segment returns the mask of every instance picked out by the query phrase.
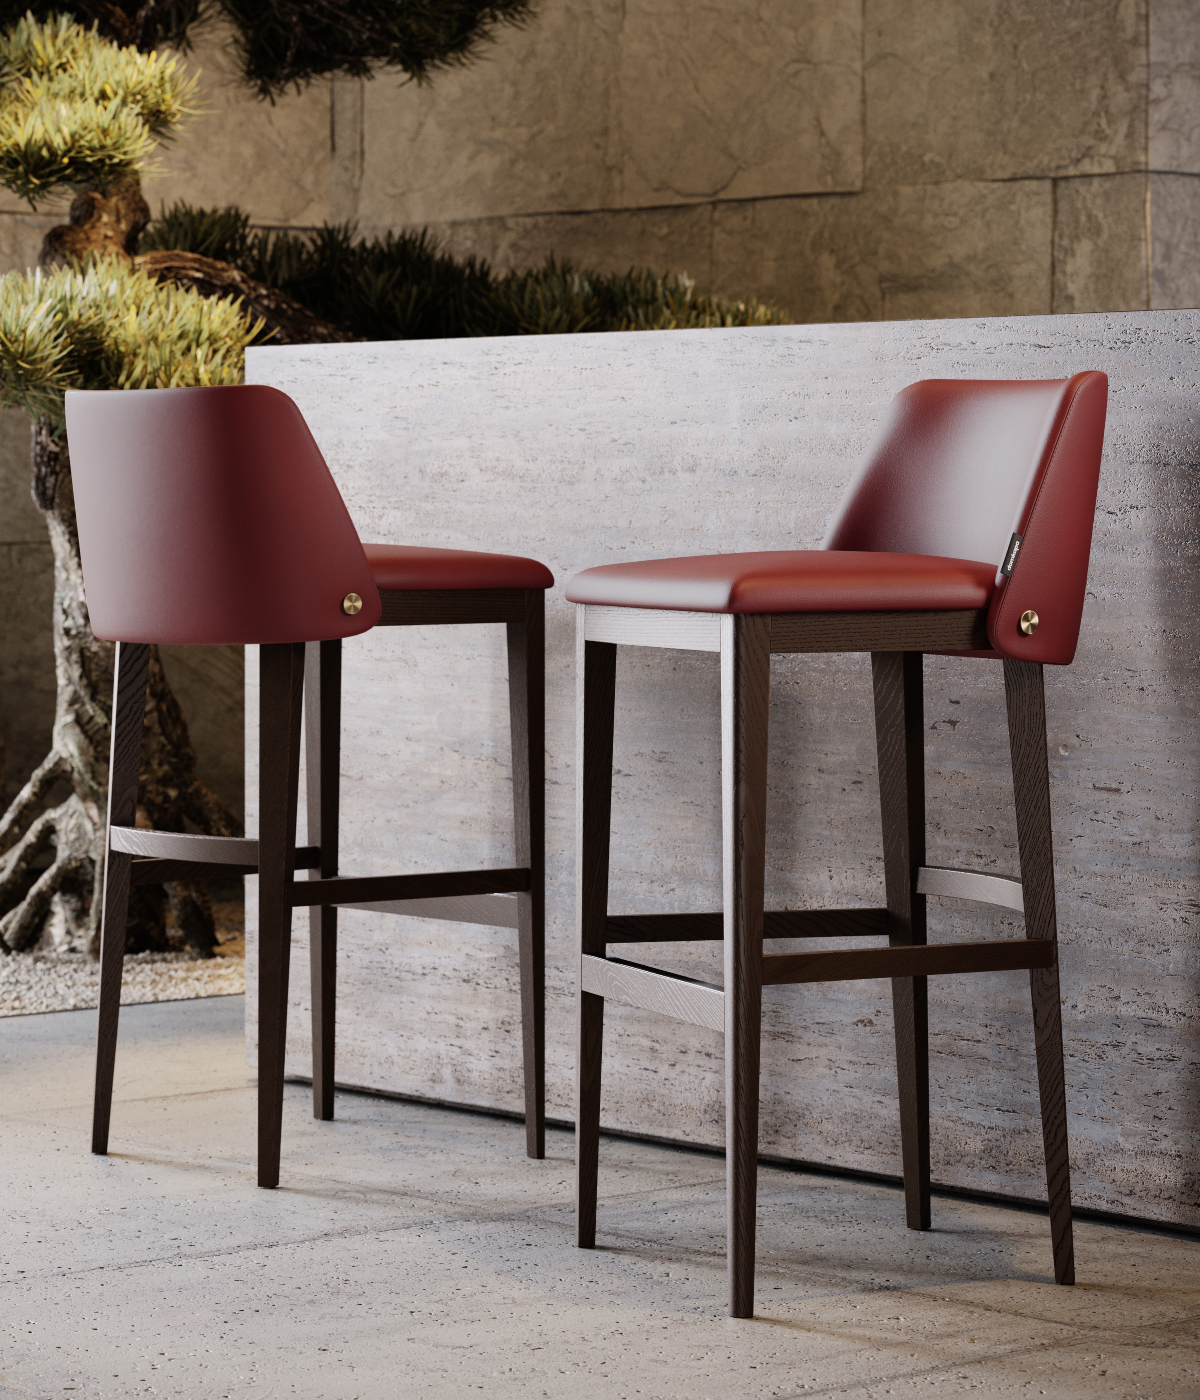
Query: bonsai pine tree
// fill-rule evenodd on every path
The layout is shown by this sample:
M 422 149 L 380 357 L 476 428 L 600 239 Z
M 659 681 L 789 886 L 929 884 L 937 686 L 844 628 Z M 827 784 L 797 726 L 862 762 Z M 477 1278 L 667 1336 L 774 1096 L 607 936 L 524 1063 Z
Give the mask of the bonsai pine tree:
M 47 523 L 54 559 L 53 636 L 58 693 L 51 748 L 0 822 L 0 937 L 5 951 L 29 947 L 52 916 L 59 946 L 96 951 L 104 857 L 104 828 L 114 647 L 95 638 L 88 623 L 63 422 L 63 395 L 68 388 L 132 388 L 237 383 L 242 377 L 243 350 L 260 328 L 235 301 L 202 299 L 195 291 L 162 285 L 115 257 L 93 259 L 85 270 L 62 268 L 50 273 L 10 274 L 0 280 L 0 399 L 26 408 L 33 418 L 33 496 Z M 238 834 L 237 822 L 195 774 L 195 756 L 181 712 L 156 653 L 151 664 L 139 797 L 139 822 L 159 829 L 182 830 L 185 819 L 211 834 Z M 176 884 L 149 888 L 132 911 L 131 928 L 135 948 L 165 947 L 164 904 L 168 897 L 183 944 L 208 952 L 214 943 L 213 919 L 203 885 Z
M 316 78 L 340 74 L 365 78 L 380 68 L 395 68 L 422 82 L 438 69 L 468 63 L 501 24 L 519 24 L 531 17 L 531 0 L 72 0 L 33 4 L 0 0 L 0 26 L 8 27 L 27 14 L 41 21 L 54 14 L 68 14 L 120 45 L 148 53 L 164 45 L 186 52 L 196 31 L 218 17 L 231 26 L 231 40 L 246 82 L 262 96 L 272 99 L 290 87 L 299 90 Z
M 69 222 L 45 236 L 38 273 L 0 280 L 0 402 L 22 405 L 33 416 L 32 493 L 47 522 L 55 560 L 54 635 L 58 694 L 52 748 L 0 821 L 0 953 L 32 945 L 50 917 L 59 946 L 98 952 L 113 649 L 91 634 L 83 591 L 62 401 L 68 387 L 132 388 L 239 382 L 245 344 L 267 330 L 279 340 L 349 339 L 281 292 L 216 259 L 171 250 L 151 252 L 137 265 L 138 243 L 150 217 L 138 174 L 154 150 L 193 110 L 195 83 L 162 44 L 186 50 L 194 26 L 220 11 L 231 23 L 247 80 L 266 98 L 333 72 L 364 74 L 374 65 L 397 66 L 419 80 L 441 65 L 465 61 L 496 24 L 525 17 L 529 0 L 330 0 L 205 4 L 203 0 L 85 1 L 68 5 L 0 6 L 0 180 L 33 206 L 65 189 L 73 193 Z M 238 834 L 235 819 L 195 774 L 195 757 L 183 716 L 157 657 L 152 655 L 139 793 L 139 820 L 159 829 L 181 830 L 185 821 L 210 834 Z M 211 909 L 202 884 L 137 888 L 126 939 L 129 950 L 164 946 L 167 899 L 182 943 L 207 952 L 215 942 Z
M 59 945 L 94 950 L 102 875 L 113 648 L 95 639 L 87 622 L 63 421 L 63 394 L 70 386 L 112 388 L 238 382 L 242 351 L 255 330 L 243 308 L 228 301 L 210 302 L 136 272 L 130 255 L 146 219 L 136 173 L 157 142 L 188 114 L 193 88 L 174 58 L 118 47 L 63 16 L 40 23 L 26 17 L 0 38 L 0 180 L 34 204 L 64 186 L 76 192 L 71 224 L 49 234 L 44 262 L 67 264 L 47 273 L 11 274 L 0 281 L 0 399 L 27 408 L 33 421 L 33 497 L 47 522 L 54 558 L 54 636 L 57 696 L 52 748 L 0 822 L 0 944 L 6 951 L 32 943 L 52 915 Z M 152 666 L 140 801 L 143 822 L 166 829 L 182 829 L 185 819 L 214 834 L 236 834 L 237 823 L 195 775 L 195 758 L 181 713 L 156 656 Z M 203 886 L 172 885 L 167 892 L 182 942 L 207 951 L 215 941 L 210 907 Z M 164 891 L 155 887 L 138 901 L 132 919 L 134 947 L 164 947 Z

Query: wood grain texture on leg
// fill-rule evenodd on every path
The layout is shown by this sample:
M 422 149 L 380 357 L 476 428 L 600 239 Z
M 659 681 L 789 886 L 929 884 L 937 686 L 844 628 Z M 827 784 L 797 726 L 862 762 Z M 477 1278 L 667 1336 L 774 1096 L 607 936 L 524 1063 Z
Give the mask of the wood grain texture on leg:
M 517 903 L 527 1155 L 538 1160 L 545 1157 L 545 662 L 544 591 L 526 591 L 524 618 L 507 623 L 507 637 L 516 865 L 530 868 L 530 891 L 516 894 Z
M 260 650 L 260 693 L 259 976 L 258 1185 L 271 1189 L 278 1184 L 279 1172 L 292 907 L 290 893 L 294 870 L 299 758 L 305 663 L 304 643 L 264 644 Z
M 100 956 L 100 977 L 92 1136 L 92 1153 L 107 1154 L 119 1014 L 132 855 L 107 849 L 104 880 Z M 143 644 L 117 643 L 111 731 L 106 847 L 113 827 L 131 827 L 135 824 L 150 646 Z
M 1005 659 L 1004 672 L 1027 937 L 1057 941 L 1057 930 L 1043 676 L 1042 665 Z M 1069 1154 L 1058 958 L 1051 967 L 1031 970 L 1030 979 L 1055 1278 L 1057 1284 L 1074 1284 L 1074 1266 Z
M 604 957 L 608 895 L 616 654 L 616 644 L 585 641 L 585 608 L 577 608 L 577 731 L 576 768 L 577 840 L 576 853 L 576 915 L 580 959 L 586 954 Z M 595 1246 L 604 999 L 583 990 L 581 962 L 577 964 L 576 1244 L 589 1249 Z
M 304 683 L 308 845 L 320 848 L 319 865 L 308 873 L 311 880 L 338 876 L 341 697 L 341 639 L 307 643 Z M 331 906 L 313 906 L 309 912 L 313 1111 L 315 1118 L 328 1121 L 334 1118 L 337 936 L 338 909 Z
M 923 658 L 920 652 L 873 653 L 872 659 L 886 897 L 889 915 L 888 939 L 893 947 L 927 943 L 925 896 L 916 892 L 917 871 L 925 864 L 925 825 L 923 693 Z M 892 988 L 907 1227 L 926 1231 L 931 1223 L 929 1118 L 928 981 L 926 977 L 892 978 Z
M 727 1241 L 729 1315 L 741 1318 L 753 1316 L 754 1294 L 765 864 L 767 753 L 769 706 L 771 622 L 765 615 L 722 616 L 721 683 L 722 725 L 722 824 L 723 836 Z

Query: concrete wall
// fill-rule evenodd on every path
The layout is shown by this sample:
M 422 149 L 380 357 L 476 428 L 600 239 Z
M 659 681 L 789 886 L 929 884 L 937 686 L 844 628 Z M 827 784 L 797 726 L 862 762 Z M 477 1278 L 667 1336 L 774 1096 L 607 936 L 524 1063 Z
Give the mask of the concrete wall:
M 577 569 L 630 557 L 815 546 L 892 394 L 922 376 L 1044 378 L 1097 367 L 1111 376 L 1110 408 L 1081 645 L 1073 666 L 1046 670 L 1073 1175 L 1079 1203 L 1200 1226 L 1200 1000 L 1197 651 L 1198 312 L 1140 313 L 250 351 L 247 376 L 293 394 L 311 424 L 364 538 L 520 552 L 545 559 L 559 580 L 547 600 L 548 1101 L 553 1116 L 573 1116 L 574 627 L 562 586 Z M 346 643 L 341 839 L 345 874 L 504 866 L 513 858 L 502 628 L 380 629 Z M 345 1083 L 520 1111 L 520 1050 L 515 934 L 347 910 L 339 946 L 339 1078 Z M 618 913 L 720 908 L 719 667 L 714 656 L 625 648 L 619 657 L 610 909 Z M 767 907 L 798 909 L 883 902 L 870 670 L 865 656 L 774 658 L 768 808 Z M 780 1156 L 899 1173 L 890 1000 L 886 982 L 770 989 L 764 998 L 762 1150 Z M 945 1183 L 1045 1198 L 1027 977 L 1016 973 L 930 981 L 934 1176 Z M 994 662 L 929 657 L 925 685 L 930 864 L 1019 874 L 1001 677 Z M 628 1131 L 722 1143 L 721 1037 L 609 1004 L 603 1121 Z M 931 899 L 930 939 L 1022 930 L 1007 911 Z M 307 920 L 296 918 L 288 1070 L 308 1073 Z M 719 983 L 720 951 L 645 947 L 646 959 Z M 248 687 L 247 792 L 253 794 L 256 706 Z

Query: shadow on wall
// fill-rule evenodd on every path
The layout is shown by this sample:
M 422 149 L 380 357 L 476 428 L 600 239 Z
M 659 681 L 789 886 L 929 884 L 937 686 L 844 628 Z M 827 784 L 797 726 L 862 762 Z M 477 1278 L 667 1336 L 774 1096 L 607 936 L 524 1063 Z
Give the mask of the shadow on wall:
M 1195 632 L 1179 628 L 1178 618 L 1195 618 L 1200 612 L 1200 503 L 1195 486 L 1200 474 L 1200 405 L 1187 396 L 1178 417 L 1159 424 L 1147 443 L 1144 458 L 1147 508 L 1158 516 L 1157 532 L 1177 546 L 1155 552 L 1153 577 L 1156 608 L 1147 618 L 1130 617 L 1127 633 L 1132 639 L 1151 628 L 1162 637 L 1161 653 L 1167 664 L 1157 677 L 1169 687 L 1170 695 L 1150 695 L 1148 676 L 1145 696 L 1147 714 L 1170 721 L 1154 741 L 1168 748 L 1177 793 L 1191 793 L 1191 817 L 1172 834 L 1172 850 L 1150 850 L 1144 863 L 1148 873 L 1174 867 L 1183 877 L 1175 891 L 1162 891 L 1159 922 L 1152 938 L 1142 934 L 1145 954 L 1157 970 L 1153 982 L 1172 982 L 1187 975 L 1187 964 L 1180 955 L 1200 937 L 1200 905 L 1187 899 L 1187 872 L 1196 868 L 1195 839 L 1200 827 L 1200 749 L 1195 678 Z M 1193 1053 L 1185 1078 L 1186 1092 L 1174 1103 L 1169 1094 L 1157 1099 L 1152 1118 L 1177 1152 L 1183 1144 L 1200 1140 L 1200 1046 L 1193 1040 Z M 1161 999 L 1153 1012 L 1170 1014 L 1175 1008 L 1197 1003 L 1200 985 L 1182 986 Z M 1193 1199 L 1200 1197 L 1199 1174 L 1184 1187 Z M 1159 793 L 1143 791 L 1141 804 L 1158 799 Z M 1130 785 L 1137 791 L 1139 774 L 1129 773 Z M 1123 502 L 1118 515 L 1137 507 Z
M 30 430 L 28 417 L 18 410 L 0 410 L 0 596 L 5 601 L 0 613 L 0 744 L 4 760 L 0 775 L 2 804 L 6 807 L 50 748 L 55 706 L 55 673 L 52 637 L 53 561 L 45 525 L 30 496 Z M 241 647 L 165 647 L 162 652 L 164 665 L 191 731 L 198 758 L 199 774 L 240 819 L 244 814 L 243 655 Z

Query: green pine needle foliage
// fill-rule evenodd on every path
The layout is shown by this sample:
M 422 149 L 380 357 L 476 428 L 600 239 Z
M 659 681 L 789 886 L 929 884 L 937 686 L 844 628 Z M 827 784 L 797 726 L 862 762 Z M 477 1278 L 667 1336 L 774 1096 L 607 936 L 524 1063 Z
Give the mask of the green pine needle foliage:
M 69 388 L 133 389 L 240 383 L 243 375 L 244 349 L 260 335 L 262 322 L 253 322 L 237 301 L 205 299 L 193 291 L 161 284 L 116 259 L 95 261 L 84 270 L 61 268 L 51 273 L 10 273 L 0 278 L 0 405 L 21 407 L 35 417 L 48 417 L 60 428 L 64 421 L 64 394 Z
M 156 144 L 193 110 L 196 80 L 186 78 L 174 57 L 122 48 L 63 15 L 39 22 L 30 14 L 0 36 L 0 181 L 33 204 L 56 187 L 105 187 L 145 161 Z
M 132 45 L 146 52 L 165 46 L 186 52 L 196 32 L 207 26 L 216 9 L 211 0 L 124 0 L 82 0 L 81 4 L 66 0 L 0 0 L 0 29 L 8 29 L 28 14 L 41 22 L 64 14 L 87 26 L 94 25 L 101 36 L 122 45 Z
M 229 44 L 241 66 L 243 79 L 263 97 L 272 99 L 292 87 L 300 90 L 314 79 L 335 74 L 366 77 L 379 68 L 393 68 L 421 81 L 437 70 L 470 62 L 500 26 L 523 23 L 532 16 L 531 0 L 151 0 L 91 0 L 35 0 L 29 9 L 40 19 L 61 11 L 89 24 L 98 15 L 99 31 L 106 37 L 147 50 L 166 44 L 186 52 L 198 31 L 220 20 L 230 26 Z M 0 28 L 22 16 L 30 0 L 0 0 Z
M 374 68 L 396 68 L 422 82 L 432 71 L 469 62 L 500 25 L 525 22 L 531 14 L 530 0 L 220 0 L 219 10 L 233 24 L 233 45 L 241 63 L 244 79 L 269 99 L 294 86 L 298 90 L 316 78 L 335 73 L 368 77 Z
M 143 236 L 141 250 L 177 248 L 230 262 L 255 279 L 287 292 L 319 317 L 371 340 L 763 325 L 785 321 L 783 313 L 759 301 L 734 302 L 698 295 L 688 277 L 636 269 L 624 274 L 597 274 L 549 258 L 541 268 L 497 277 L 483 261 L 449 256 L 423 229 L 361 240 L 350 226 L 327 226 L 308 234 L 252 229 L 247 215 L 235 207 L 205 210 L 178 203 L 160 215 Z

